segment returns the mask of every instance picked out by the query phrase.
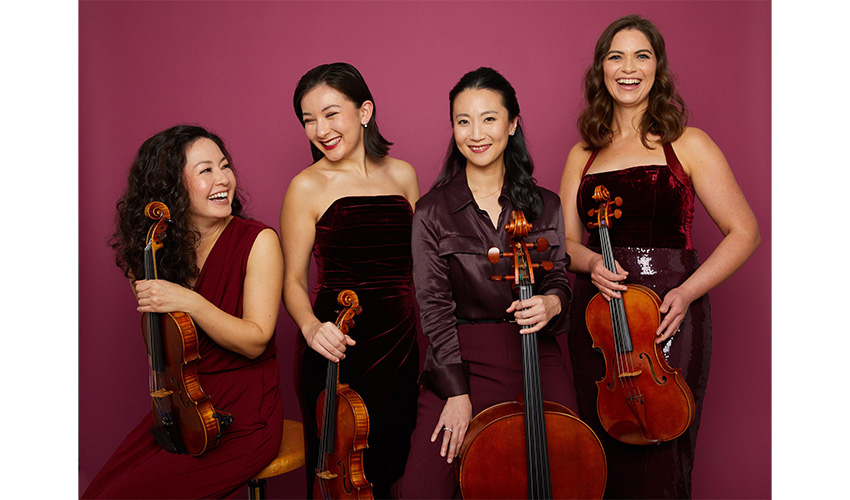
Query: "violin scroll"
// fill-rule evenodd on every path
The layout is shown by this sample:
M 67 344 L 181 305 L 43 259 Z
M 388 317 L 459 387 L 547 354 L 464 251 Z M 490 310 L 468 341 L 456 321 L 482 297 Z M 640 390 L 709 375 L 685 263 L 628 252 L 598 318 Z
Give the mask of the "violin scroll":
M 596 202 L 600 204 L 598 209 L 592 209 L 588 211 L 588 215 L 592 217 L 596 217 L 596 222 L 588 222 L 586 226 L 590 229 L 595 229 L 599 227 L 610 227 L 611 223 L 610 217 L 619 218 L 622 216 L 622 211 L 618 209 L 611 210 L 611 205 L 622 206 L 623 200 L 619 196 L 611 200 L 609 191 L 602 185 L 595 187 L 593 198 Z
M 335 325 L 339 328 L 342 333 L 347 334 L 350 328 L 354 327 L 354 316 L 360 314 L 363 308 L 359 305 L 359 299 L 354 291 L 346 289 L 339 293 L 337 299 L 337 303 L 345 307 L 339 314 L 336 320 Z

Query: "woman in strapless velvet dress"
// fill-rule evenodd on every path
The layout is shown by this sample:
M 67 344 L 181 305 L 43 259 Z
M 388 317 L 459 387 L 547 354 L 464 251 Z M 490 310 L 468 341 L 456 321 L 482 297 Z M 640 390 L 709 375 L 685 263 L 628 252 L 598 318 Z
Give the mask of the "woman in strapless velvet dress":
M 750 256 L 761 242 L 757 222 L 723 155 L 705 132 L 685 125 L 687 113 L 683 101 L 674 90 L 662 36 L 650 21 L 629 15 L 610 24 L 597 41 L 593 61 L 584 78 L 586 105 L 578 121 L 583 140 L 570 150 L 560 186 L 566 226 L 566 246 L 576 278 L 569 344 L 580 415 L 602 439 L 608 461 L 607 498 L 690 498 L 695 444 L 708 375 L 711 347 L 710 319 L 707 292 L 732 275 Z M 610 437 L 601 426 L 596 412 L 597 382 L 605 375 L 604 356 L 595 351 L 583 316 L 588 302 L 598 292 L 609 300 L 626 290 L 626 284 L 641 284 L 652 288 L 661 298 L 662 321 L 655 335 L 671 367 L 680 368 L 695 398 L 695 416 L 687 432 L 675 439 L 654 446 L 627 445 Z M 612 195 L 624 198 L 623 217 L 612 224 L 611 235 L 617 273 L 607 271 L 602 262 L 597 231 L 590 232 L 586 246 L 582 244 L 588 210 L 599 205 L 591 199 L 595 186 L 605 185 Z M 724 235 L 723 240 L 701 265 L 691 240 L 694 197 L 698 198 Z
M 389 498 L 389 486 L 402 474 L 407 456 L 409 439 L 415 423 L 419 361 L 415 304 L 412 287 L 410 239 L 413 207 L 420 194 L 416 173 L 410 164 L 387 156 L 391 143 L 381 136 L 376 122 L 374 100 L 360 72 L 348 63 L 335 63 L 315 67 L 300 79 L 294 94 L 294 109 L 309 139 L 315 163 L 294 177 L 286 192 L 281 211 L 281 230 L 285 263 L 284 278 L 284 302 L 288 312 L 299 328 L 294 363 L 294 379 L 303 419 L 307 469 L 307 498 L 311 498 L 319 445 L 316 417 L 316 401 L 324 387 L 328 360 L 340 361 L 339 378 L 363 397 L 370 417 L 369 447 L 364 453 L 364 470 L 376 498 Z M 335 302 L 339 291 L 351 288 L 358 296 L 362 310 L 348 334 L 343 334 L 333 323 L 341 307 Z M 311 255 L 316 259 L 317 279 L 311 305 L 308 278 Z

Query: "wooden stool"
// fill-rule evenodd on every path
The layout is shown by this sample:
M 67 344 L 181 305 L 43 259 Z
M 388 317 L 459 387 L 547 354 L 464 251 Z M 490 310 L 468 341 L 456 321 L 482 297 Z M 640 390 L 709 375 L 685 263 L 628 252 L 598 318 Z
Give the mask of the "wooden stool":
M 303 433 L 303 423 L 290 420 L 284 420 L 283 435 L 280 448 L 275 459 L 248 482 L 250 500 L 264 500 L 266 496 L 266 483 L 265 479 L 283 474 L 299 468 L 305 464 L 305 459 Z

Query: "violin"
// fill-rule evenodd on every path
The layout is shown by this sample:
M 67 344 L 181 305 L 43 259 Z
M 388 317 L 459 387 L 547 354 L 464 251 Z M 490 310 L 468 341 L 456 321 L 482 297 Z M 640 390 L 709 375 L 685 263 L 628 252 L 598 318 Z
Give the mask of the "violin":
M 200 359 L 198 335 L 191 317 L 183 312 L 164 313 L 143 313 L 142 318 L 142 331 L 149 359 L 149 387 L 152 400 L 152 413 L 155 423 L 151 429 L 152 436 L 162 448 L 172 453 L 188 454 L 198 456 L 217 445 L 224 429 L 234 419 L 231 413 L 213 407 L 210 396 L 204 393 L 199 380 L 196 363 Z M 157 221 L 150 227 L 146 238 L 145 257 L 145 279 L 157 279 L 156 252 L 163 247 L 160 236 L 167 228 L 170 212 L 165 204 L 157 201 L 147 204 L 144 215 Z
M 674 439 L 686 431 L 694 416 L 694 402 L 692 393 L 681 375 L 681 369 L 671 369 L 655 339 L 660 320 L 661 298 L 652 290 L 640 285 L 627 285 L 628 290 L 621 293 L 621 298 L 613 298 L 608 302 L 600 292 L 592 298 L 586 309 L 586 322 L 593 341 L 593 347 L 603 351 L 607 374 L 598 382 L 597 410 L 602 426 L 612 437 L 627 444 L 648 445 Z M 617 272 L 609 232 L 612 218 L 621 218 L 622 210 L 611 206 L 622 206 L 622 199 L 618 197 L 612 200 L 607 189 L 601 185 L 595 188 L 593 198 L 600 206 L 587 212 L 597 221 L 588 223 L 588 229 L 599 229 L 604 266 L 612 272 Z
M 362 451 L 368 448 L 369 420 L 368 411 L 362 397 L 347 385 L 339 382 L 339 363 L 328 360 L 326 387 L 317 400 L 317 424 L 320 431 L 320 445 L 312 498 L 319 499 L 349 499 L 372 500 L 372 485 L 365 477 Z M 357 295 L 351 290 L 343 290 L 338 295 L 337 302 L 344 307 L 337 317 L 335 324 L 345 335 L 354 324 L 353 317 L 362 311 Z
M 605 489 L 607 471 L 605 454 L 597 435 L 569 409 L 557 403 L 543 400 L 542 394 L 537 335 L 533 333 L 522 334 L 523 392 L 516 401 L 500 403 L 483 410 L 471 421 L 460 449 L 457 470 L 462 496 L 466 499 L 514 498 L 542 499 L 561 498 L 601 498 Z M 496 247 L 489 249 L 488 258 L 493 264 L 506 255 L 513 258 L 514 272 L 513 276 L 492 276 L 493 281 L 512 281 L 519 290 L 520 301 L 533 297 L 534 269 L 552 270 L 552 262 L 531 263 L 529 248 L 544 252 L 549 246 L 545 237 L 528 244 L 522 241 L 531 228 L 521 211 L 513 211 L 511 222 L 504 228 L 511 235 L 513 251 L 503 253 Z M 531 327 L 523 324 L 521 331 Z

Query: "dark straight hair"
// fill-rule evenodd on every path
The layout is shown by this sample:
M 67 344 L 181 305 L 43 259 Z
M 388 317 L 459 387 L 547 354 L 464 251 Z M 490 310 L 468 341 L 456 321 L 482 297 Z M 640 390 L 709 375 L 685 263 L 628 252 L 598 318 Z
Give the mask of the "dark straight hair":
M 457 96 L 465 90 L 487 89 L 497 93 L 502 97 L 502 103 L 507 110 L 510 120 L 517 118 L 517 127 L 513 135 L 509 136 L 504 155 L 505 169 L 505 183 L 514 207 L 523 211 L 528 220 L 534 220 L 542 213 L 543 205 L 542 196 L 533 177 L 534 165 L 526 144 L 520 116 L 520 109 L 515 90 L 509 82 L 497 71 L 488 67 L 481 67 L 473 71 L 466 73 L 452 89 L 449 94 L 450 108 L 450 120 L 453 124 L 453 105 Z M 434 183 L 434 188 L 446 184 L 460 171 L 466 168 L 467 160 L 452 137 L 449 144 L 442 169 Z
M 367 154 L 375 158 L 385 157 L 393 143 L 387 140 L 381 135 L 376 120 L 377 107 L 370 91 L 364 79 L 358 70 L 350 64 L 341 62 L 317 66 L 302 76 L 297 85 L 294 93 L 293 102 L 296 115 L 300 122 L 304 125 L 301 101 L 308 92 L 321 85 L 326 85 L 338 91 L 344 95 L 359 108 L 367 100 L 373 102 L 373 111 L 364 133 L 364 146 Z M 324 155 L 311 141 L 311 150 L 314 161 L 322 159 Z

